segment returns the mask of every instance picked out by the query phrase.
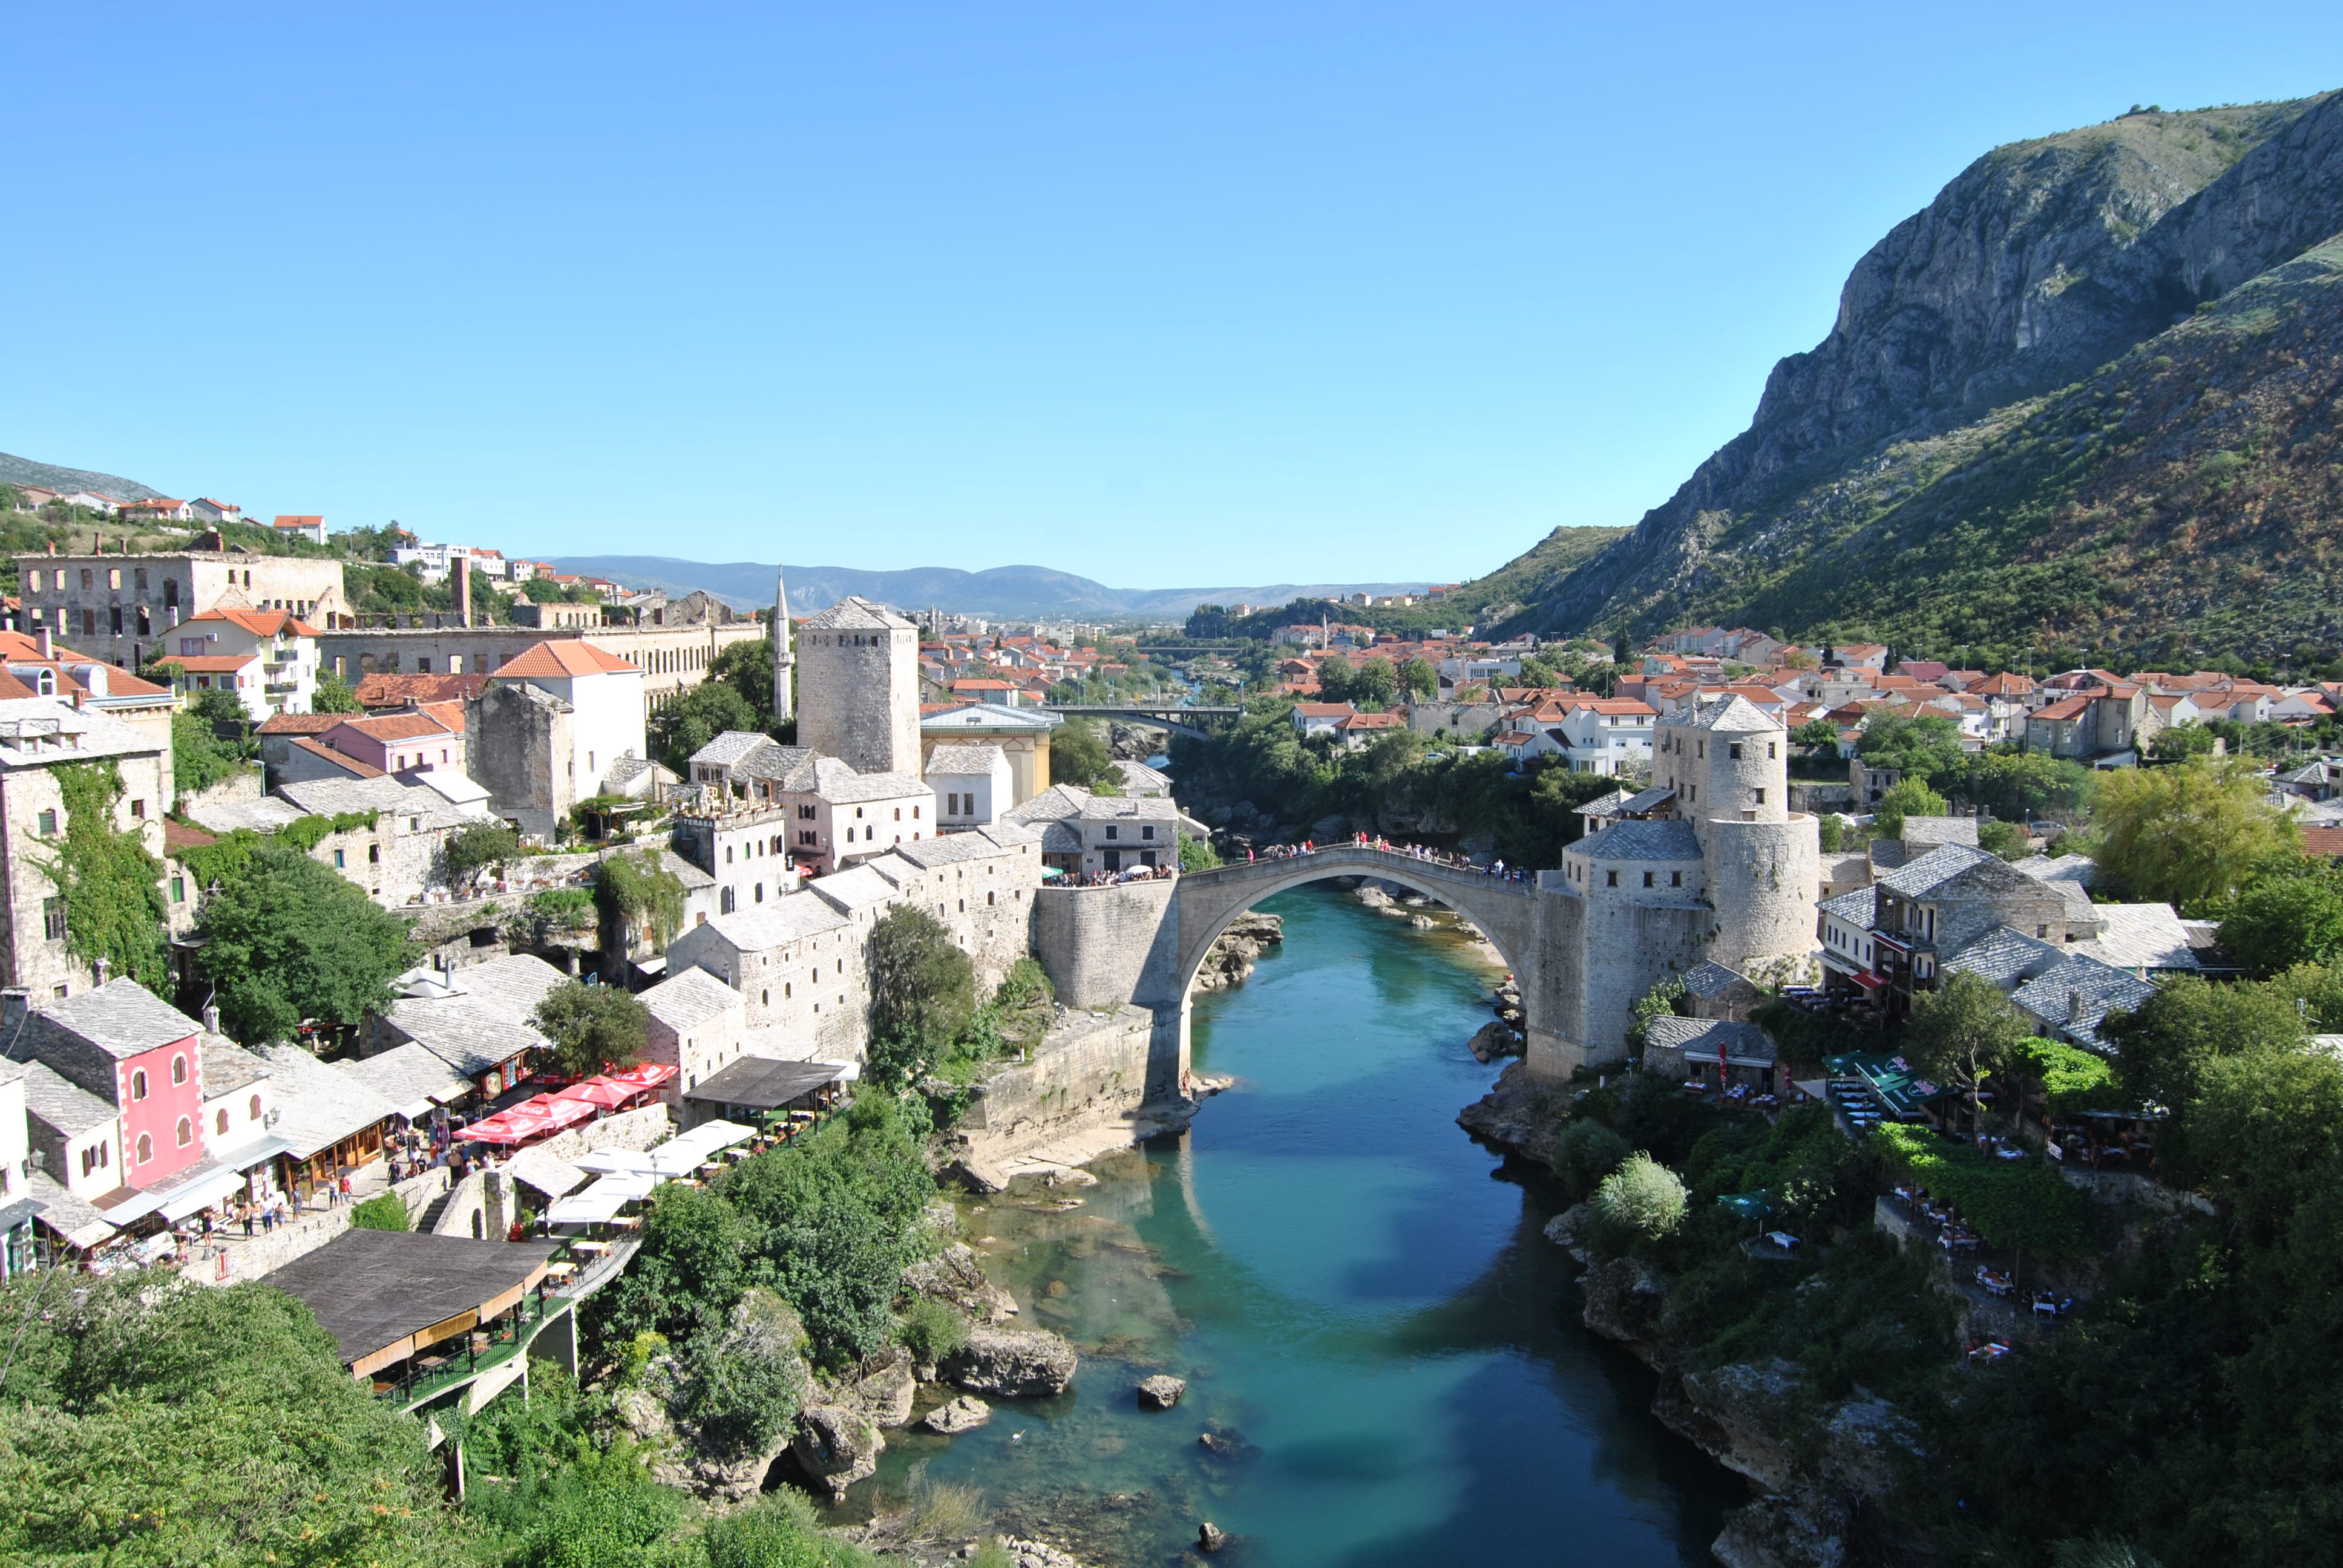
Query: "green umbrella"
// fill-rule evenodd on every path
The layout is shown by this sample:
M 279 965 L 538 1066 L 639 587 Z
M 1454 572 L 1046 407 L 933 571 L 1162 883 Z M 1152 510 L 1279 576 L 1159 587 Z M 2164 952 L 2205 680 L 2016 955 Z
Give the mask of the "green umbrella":
M 1765 1191 L 1761 1190 L 1751 1192 L 1722 1195 L 1718 1200 L 1720 1205 L 1730 1210 L 1740 1217 L 1755 1220 L 1761 1220 L 1772 1211 Z

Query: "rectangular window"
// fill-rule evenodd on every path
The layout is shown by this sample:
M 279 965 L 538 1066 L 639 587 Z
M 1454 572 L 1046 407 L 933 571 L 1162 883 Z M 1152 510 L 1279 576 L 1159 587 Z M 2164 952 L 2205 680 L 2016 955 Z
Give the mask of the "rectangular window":
M 111 634 L 117 637 L 122 634 L 124 628 L 122 607 L 116 605 L 109 607 L 109 624 Z
M 171 880 L 171 890 L 172 901 L 176 904 L 186 902 L 185 881 L 184 876 L 174 876 Z
M 42 901 L 45 939 L 52 941 L 63 940 L 66 934 L 65 912 L 63 898 L 49 898 Z
M 377 844 L 368 845 L 368 864 L 380 864 L 380 846 Z
M 133 799 L 130 803 L 130 814 L 134 819 L 145 819 L 145 800 L 141 798 Z
M 1765 802 L 1765 789 L 1761 787 L 1755 790 L 1755 804 L 1763 806 Z
M 35 569 L 30 572 L 28 581 L 28 593 L 38 595 L 42 590 L 44 577 L 42 570 Z
M 1728 749 L 1728 759 L 1737 760 L 1742 759 L 1742 746 L 1738 743 L 1730 743 Z
M 1651 888 L 1655 885 L 1655 874 L 1651 871 L 1644 871 L 1643 875 L 1643 887 Z
M 96 626 L 95 609 L 85 607 L 82 611 L 82 632 L 85 637 L 95 637 Z
M 333 863 L 337 869 L 346 869 L 346 850 L 337 848 L 333 853 Z
M 1105 838 L 1109 840 L 1115 840 L 1119 836 L 1119 829 L 1115 826 L 1111 825 L 1105 828 Z
M 81 568 L 79 572 L 80 585 L 84 590 L 89 590 L 93 585 L 93 576 L 91 568 Z
M 147 590 L 148 586 L 146 570 L 143 567 L 135 569 L 134 578 L 136 590 L 143 594 Z
M 54 809 L 42 810 L 37 817 L 37 834 L 45 838 L 55 836 L 57 830 L 57 812 Z
M 1682 884 L 1683 874 L 1681 870 L 1671 871 L 1671 886 L 1681 888 Z

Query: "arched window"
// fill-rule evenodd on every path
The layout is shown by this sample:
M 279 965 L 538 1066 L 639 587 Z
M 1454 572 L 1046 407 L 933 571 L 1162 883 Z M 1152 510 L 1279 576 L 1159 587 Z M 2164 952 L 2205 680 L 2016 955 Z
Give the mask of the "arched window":
M 191 1144 L 195 1138 L 194 1125 L 190 1118 L 183 1117 L 176 1121 L 176 1135 L 177 1145 L 183 1148 Z
M 134 1101 L 139 1101 L 147 1098 L 148 1087 L 146 1075 L 143 1070 L 134 1070 L 131 1079 L 131 1094 Z
M 263 1115 L 261 1097 L 255 1093 L 248 1101 L 248 1120 L 259 1121 Z
M 136 1158 L 137 1162 L 142 1164 L 153 1159 L 153 1148 L 151 1137 L 143 1133 L 138 1136 L 136 1146 Z
M 184 1085 L 187 1080 L 187 1070 L 186 1060 L 184 1055 L 175 1055 L 172 1060 L 171 1073 L 172 1081 L 175 1085 Z
M 229 1131 L 230 1119 L 227 1111 L 223 1107 L 216 1114 L 216 1135 L 225 1137 Z

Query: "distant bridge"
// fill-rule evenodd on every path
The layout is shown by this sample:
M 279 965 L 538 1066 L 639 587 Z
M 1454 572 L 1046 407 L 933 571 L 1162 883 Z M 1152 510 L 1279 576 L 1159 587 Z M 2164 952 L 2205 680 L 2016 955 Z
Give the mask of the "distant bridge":
M 1162 704 L 1045 704 L 1042 710 L 1070 717 L 1115 719 L 1153 725 L 1201 739 L 1210 738 L 1205 724 L 1232 722 L 1244 712 L 1237 706 L 1186 706 L 1166 703 Z

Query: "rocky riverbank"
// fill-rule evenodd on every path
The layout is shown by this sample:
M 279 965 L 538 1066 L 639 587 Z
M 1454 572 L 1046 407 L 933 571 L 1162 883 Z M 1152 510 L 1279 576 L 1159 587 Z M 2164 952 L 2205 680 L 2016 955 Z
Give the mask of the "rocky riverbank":
M 1253 973 L 1256 963 L 1269 947 L 1282 942 L 1282 920 L 1278 915 L 1253 910 L 1239 915 L 1218 937 L 1201 965 L 1193 985 L 1194 991 L 1204 992 L 1224 990 L 1243 982 Z

